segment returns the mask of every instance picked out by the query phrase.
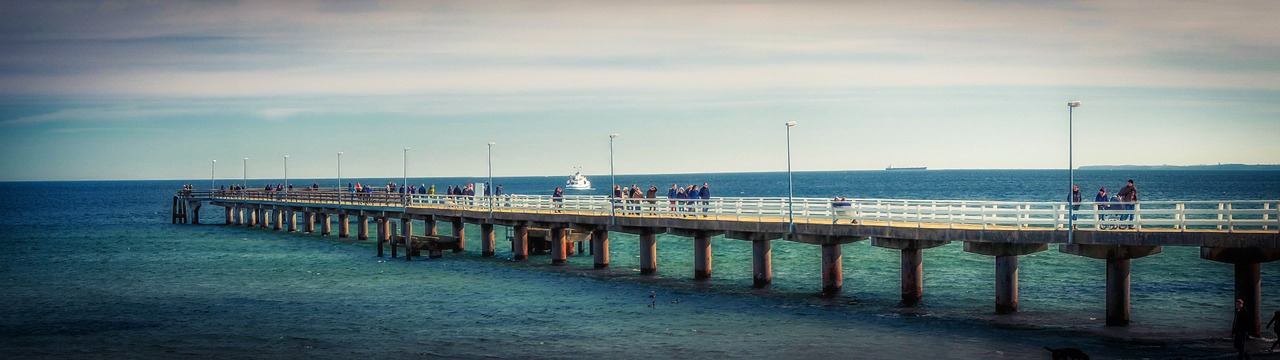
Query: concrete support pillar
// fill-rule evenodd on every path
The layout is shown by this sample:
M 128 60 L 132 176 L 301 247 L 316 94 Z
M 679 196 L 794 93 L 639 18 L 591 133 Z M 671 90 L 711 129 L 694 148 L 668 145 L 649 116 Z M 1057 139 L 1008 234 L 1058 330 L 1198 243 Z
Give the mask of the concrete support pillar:
M 455 254 L 456 253 L 464 251 L 465 229 L 464 225 L 465 225 L 461 219 L 456 219 L 452 221 L 452 232 L 453 236 L 457 239 L 457 246 L 454 250 Z
M 250 208 L 248 212 L 249 218 L 247 225 L 249 227 L 255 227 L 258 222 L 258 215 L 259 209 L 255 208 Z
M 283 225 L 285 219 L 284 214 L 285 211 L 282 209 L 275 209 L 272 211 L 273 221 L 272 229 L 278 231 L 284 230 L 285 227 Z
M 999 314 L 1010 314 L 1016 312 L 1018 308 L 1018 259 L 1016 255 L 1004 255 L 1000 256 L 996 256 L 996 275 L 995 282 L 996 304 L 996 312 Z
M 569 236 L 569 230 L 566 229 L 566 235 L 565 233 L 566 241 L 566 256 L 573 256 L 577 253 L 576 248 L 578 243 L 571 240 Z
M 377 257 L 383 257 L 384 245 L 388 242 L 390 237 L 387 218 L 383 217 L 375 217 L 376 233 L 377 239 L 376 237 Z
M 268 217 L 269 210 L 264 208 L 263 209 L 259 209 L 258 214 L 259 218 L 258 223 L 260 227 L 266 229 L 269 225 L 269 215 Z
M 225 225 L 232 225 L 233 223 L 233 211 L 234 213 L 233 207 L 227 206 L 228 207 L 224 207 L 224 211 Z
M 297 232 L 297 212 L 290 210 L 286 212 L 286 216 L 287 232 Z
M 923 294 L 923 249 L 917 248 L 901 249 L 901 295 L 902 301 L 905 306 L 915 306 L 922 300 Z
M 391 255 L 390 253 L 391 258 L 396 258 L 398 253 L 398 249 L 395 242 L 398 238 L 396 234 L 399 228 L 395 225 L 397 225 L 393 219 L 388 219 L 389 229 L 390 229 L 388 233 L 391 234 L 391 238 L 388 240 L 387 244 L 390 248 Z
M 345 238 L 349 236 L 349 221 L 347 213 L 342 213 L 338 215 L 338 222 L 339 238 Z
M 698 280 L 710 279 L 712 271 L 712 259 L 711 236 L 704 232 L 696 235 L 693 239 L 694 249 L 694 278 Z
M 1254 262 L 1249 263 L 1236 263 L 1234 267 L 1235 289 L 1236 298 L 1243 300 L 1245 309 L 1254 316 L 1250 319 L 1245 320 L 1251 323 L 1245 325 L 1250 331 L 1250 336 L 1256 337 L 1260 337 L 1261 322 L 1260 321 L 1261 286 L 1260 263 Z
M 192 209 L 191 216 L 191 224 L 200 224 L 200 212 L 202 203 L 198 201 L 189 202 L 190 206 L 187 206 Z
M 771 284 L 773 275 L 772 271 L 771 248 L 771 240 L 766 239 L 752 241 L 753 261 L 752 259 L 753 273 L 753 287 L 758 288 L 768 287 Z
M 436 222 L 434 217 L 428 216 L 424 219 L 425 229 L 425 235 L 430 236 L 434 236 L 438 235 Z
M 822 268 L 822 295 L 829 297 L 839 296 L 841 290 L 843 281 L 841 244 L 837 243 L 833 244 L 821 244 Z
M 495 250 L 494 225 L 486 223 L 487 224 L 481 224 L 482 257 L 490 257 L 494 256 Z
M 331 224 L 332 222 L 330 218 L 330 214 L 326 213 L 321 213 L 319 216 L 321 228 L 321 236 L 327 236 L 331 234 Z
M 357 240 L 368 240 L 368 216 L 362 214 L 357 216 Z
M 566 256 L 567 248 L 565 232 L 565 228 L 560 227 L 550 229 L 551 235 L 552 264 L 560 265 L 566 263 Z
M 600 269 L 608 267 L 610 259 L 609 256 L 609 234 L 607 230 L 598 229 L 591 232 L 591 239 L 592 251 L 594 258 L 594 269 Z
M 313 212 L 304 212 L 304 233 L 310 234 L 315 232 L 315 225 L 317 221 L 317 214 Z
M 412 224 L 413 226 L 412 218 L 404 217 L 406 218 L 401 218 L 401 234 L 402 244 L 405 250 L 405 257 L 406 261 L 411 260 L 413 254 L 412 243 Z
M 1130 266 L 1131 260 L 1127 258 L 1107 258 L 1106 263 L 1106 326 L 1128 326 L 1130 317 Z
M 528 226 L 522 225 L 514 226 L 513 237 L 513 259 L 519 261 L 528 259 L 528 248 L 527 243 Z
M 639 235 L 640 267 L 640 273 L 643 275 L 654 274 L 657 268 L 656 233 L 645 232 Z

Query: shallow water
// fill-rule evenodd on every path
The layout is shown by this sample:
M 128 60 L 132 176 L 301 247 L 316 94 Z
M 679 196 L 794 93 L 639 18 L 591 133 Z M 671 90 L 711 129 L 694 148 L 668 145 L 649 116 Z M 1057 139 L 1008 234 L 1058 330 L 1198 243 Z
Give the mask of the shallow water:
M 514 263 L 501 226 L 497 258 L 480 258 L 477 246 L 433 260 L 377 258 L 371 242 L 216 225 L 170 225 L 167 218 L 172 191 L 184 182 L 145 182 L 4 183 L 0 214 L 8 223 L 0 233 L 0 358 L 238 357 L 277 358 L 430 357 L 633 358 L 676 357 L 775 358 L 802 356 L 877 358 L 1048 358 L 1043 346 L 1083 348 L 1096 358 L 1211 356 L 1229 353 L 1228 332 L 1233 289 L 1231 265 L 1200 260 L 1197 248 L 1174 247 L 1132 262 L 1132 326 L 1118 328 L 1103 327 L 1105 262 L 1048 251 L 1020 257 L 1020 313 L 1002 316 L 994 315 L 994 259 L 964 252 L 958 243 L 925 251 L 925 303 L 905 309 L 898 305 L 898 252 L 873 247 L 866 241 L 844 245 L 844 294 L 836 299 L 822 299 L 818 246 L 773 241 L 774 285 L 769 289 L 751 289 L 750 243 L 718 237 L 713 239 L 713 280 L 692 281 L 692 239 L 663 235 L 658 238 L 659 274 L 640 277 L 635 236 L 611 233 L 611 267 L 593 271 L 590 255 L 572 256 L 566 266 L 551 266 L 545 255 Z M 1059 180 L 1056 172 L 930 171 L 911 174 L 874 172 L 799 173 L 808 184 L 798 196 L 1051 200 L 1047 192 Z M 1145 199 L 1260 199 L 1280 197 L 1280 173 L 1140 172 L 1136 174 L 1082 173 L 1076 178 L 1138 179 Z M 718 195 L 777 195 L 777 173 L 621 176 L 618 181 L 660 184 L 711 181 Z M 509 193 L 533 193 L 563 178 L 501 178 Z M 1271 280 L 1280 275 L 1274 263 L 1263 265 L 1263 311 L 1280 309 L 1280 299 Z M 220 208 L 205 208 L 204 223 L 222 223 Z M 469 179 L 421 179 L 443 185 Z M 467 229 L 475 245 L 478 227 Z M 388 179 L 358 179 L 383 184 Z

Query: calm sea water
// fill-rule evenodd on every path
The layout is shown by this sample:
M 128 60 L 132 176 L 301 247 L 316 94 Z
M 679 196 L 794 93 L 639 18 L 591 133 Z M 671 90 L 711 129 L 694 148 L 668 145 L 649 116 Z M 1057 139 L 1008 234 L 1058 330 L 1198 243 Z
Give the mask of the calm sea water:
M 377 257 L 371 242 L 213 225 L 171 225 L 168 218 L 171 193 L 185 182 L 207 187 L 208 179 L 185 181 L 2 183 L 0 242 L 0 358 L 173 358 L 177 357 L 332 358 L 378 357 L 513 358 L 776 358 L 804 356 L 851 358 L 1048 358 L 1043 346 L 1082 348 L 1096 358 L 1211 357 L 1231 352 L 1227 336 L 1233 299 L 1232 266 L 1198 259 L 1198 248 L 1174 247 L 1132 262 L 1132 326 L 1120 328 L 1103 327 L 1105 262 L 1047 251 L 1020 258 L 1020 310 L 1016 315 L 994 316 L 994 259 L 964 252 L 958 243 L 925 251 L 924 305 L 906 309 L 898 306 L 899 253 L 862 242 L 844 245 L 844 295 L 835 299 L 821 299 L 819 247 L 775 240 L 773 288 L 751 290 L 750 243 L 714 237 L 714 273 L 711 281 L 692 281 L 692 239 L 660 235 L 658 276 L 639 276 L 636 237 L 611 233 L 611 268 L 593 271 L 590 255 L 571 256 L 567 266 L 553 267 L 545 256 L 514 263 L 500 226 L 497 258 L 480 258 L 477 245 L 442 259 L 409 262 Z M 796 196 L 933 199 L 1062 200 L 1065 171 L 866 171 L 795 173 Z M 1128 178 L 1136 181 L 1144 200 L 1274 199 L 1280 197 L 1280 172 L 1079 171 L 1076 176 L 1089 196 L 1101 186 L 1118 190 Z M 710 182 L 716 196 L 786 196 L 786 173 L 617 176 L 619 184 L 658 185 Z M 508 193 L 546 194 L 565 177 L 498 178 Z M 1263 264 L 1263 313 L 1280 309 L 1276 264 Z M 410 179 L 437 187 L 483 180 L 476 178 Z M 223 212 L 211 206 L 202 214 L 204 223 L 221 224 Z M 608 175 L 595 175 L 596 193 L 605 193 Z M 334 184 L 332 179 L 299 179 L 294 184 Z M 351 179 L 381 185 L 397 179 Z M 268 180 L 251 180 L 249 186 L 260 187 Z

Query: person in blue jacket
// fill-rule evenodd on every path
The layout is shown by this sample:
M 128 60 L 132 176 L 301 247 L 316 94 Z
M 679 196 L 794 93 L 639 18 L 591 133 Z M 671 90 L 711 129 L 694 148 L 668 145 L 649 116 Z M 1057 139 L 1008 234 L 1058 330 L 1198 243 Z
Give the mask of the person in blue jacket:
M 674 206 L 676 203 L 674 199 L 676 199 L 677 189 L 678 186 L 674 183 L 669 190 L 667 196 L 669 200 L 669 204 L 672 205 L 670 211 L 675 211 L 676 209 Z
M 702 204 L 704 206 L 703 211 L 704 213 L 709 212 L 709 201 L 711 194 L 708 183 L 704 182 L 700 190 L 700 198 L 703 199 Z
M 685 203 L 682 199 L 687 199 L 687 194 L 684 188 L 677 187 L 678 190 L 675 197 L 679 206 L 678 208 L 680 212 L 686 211 L 686 208 L 684 207 Z
M 1098 210 L 1106 210 L 1109 208 L 1106 204 L 1109 200 L 1105 187 L 1101 187 L 1099 191 L 1095 198 L 1095 203 L 1099 203 L 1096 206 Z M 1100 213 L 1098 216 L 1098 221 L 1105 221 L 1105 214 Z

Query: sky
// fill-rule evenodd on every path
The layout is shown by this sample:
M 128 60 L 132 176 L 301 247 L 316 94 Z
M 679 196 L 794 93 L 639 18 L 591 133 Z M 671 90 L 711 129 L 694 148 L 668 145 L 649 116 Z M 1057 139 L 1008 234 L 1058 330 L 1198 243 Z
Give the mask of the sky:
M 797 171 L 872 170 L 891 166 L 927 166 L 931 169 L 1064 169 L 1072 165 L 1280 163 L 1280 25 L 1280 1 L 330 1 L 0 1 L 0 176 L 0 181 L 138 179 L 279 178 L 284 176 L 286 159 L 290 178 L 335 177 L 340 151 L 343 177 L 441 177 L 486 175 L 491 141 L 494 176 L 567 175 L 579 166 L 585 174 L 609 174 L 611 132 L 614 164 L 619 174 L 786 171 L 789 140 L 792 168 Z

